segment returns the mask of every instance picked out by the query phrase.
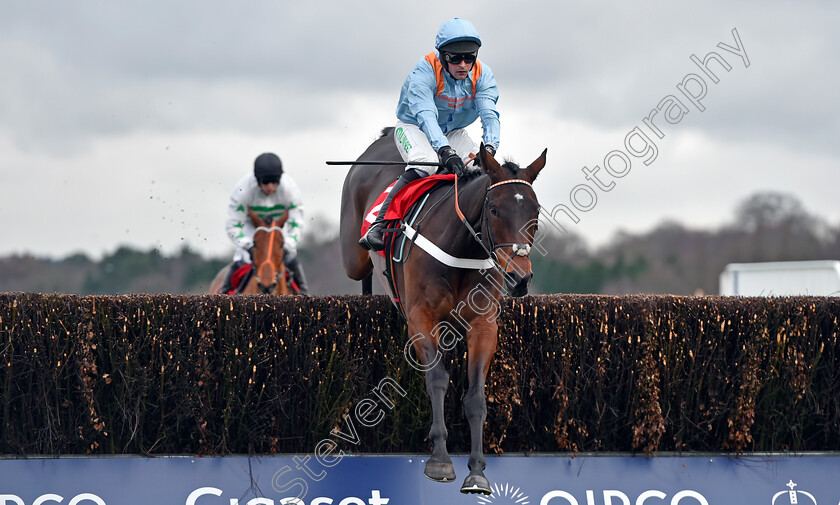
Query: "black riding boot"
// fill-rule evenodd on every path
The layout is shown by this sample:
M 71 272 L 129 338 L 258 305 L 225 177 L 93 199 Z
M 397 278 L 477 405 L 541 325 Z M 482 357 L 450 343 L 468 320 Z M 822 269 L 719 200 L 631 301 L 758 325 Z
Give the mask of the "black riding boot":
M 298 286 L 299 294 L 305 295 L 309 294 L 307 282 L 304 273 L 303 268 L 296 255 L 295 257 L 285 263 L 287 268 L 289 269 L 292 274 L 294 280 Z
M 220 289 L 220 294 L 226 294 L 233 289 L 232 284 L 231 286 L 232 277 L 235 271 L 246 263 L 242 261 L 234 261 L 231 265 L 228 271 Z M 240 292 L 242 287 L 238 286 L 237 292 Z
M 359 245 L 367 250 L 381 251 L 385 248 L 383 223 L 385 215 L 395 194 L 407 184 L 425 176 L 427 174 L 416 169 L 409 169 L 402 174 L 384 201 L 374 221 L 368 229 L 366 233 L 359 241 Z

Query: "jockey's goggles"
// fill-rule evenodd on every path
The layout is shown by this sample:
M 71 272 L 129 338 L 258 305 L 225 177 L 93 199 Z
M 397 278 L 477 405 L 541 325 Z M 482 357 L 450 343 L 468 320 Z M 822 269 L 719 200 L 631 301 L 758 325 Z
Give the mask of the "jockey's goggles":
M 458 64 L 464 61 L 467 63 L 471 64 L 475 62 L 477 58 L 477 53 L 455 53 L 443 52 L 443 58 L 447 63 Z
M 259 183 L 262 185 L 267 184 L 279 184 L 280 177 L 265 177 L 261 179 L 260 179 Z

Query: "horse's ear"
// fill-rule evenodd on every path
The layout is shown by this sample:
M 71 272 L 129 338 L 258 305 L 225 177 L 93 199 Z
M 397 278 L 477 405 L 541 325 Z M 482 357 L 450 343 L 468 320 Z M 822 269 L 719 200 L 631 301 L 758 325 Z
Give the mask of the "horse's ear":
M 263 225 L 263 222 L 261 218 L 251 209 L 249 209 L 248 212 L 249 217 L 254 227 L 259 227 Z
M 289 210 L 286 210 L 279 218 L 275 220 L 274 225 L 281 227 L 283 227 L 287 220 L 289 216 Z
M 526 168 L 524 172 L 524 179 L 532 183 L 536 178 L 539 173 L 545 166 L 546 162 L 547 148 L 546 148 L 539 157 Z
M 502 177 L 502 169 L 493 156 L 492 156 L 486 151 L 484 143 L 482 142 L 478 153 L 481 169 L 491 177 L 491 181 L 498 182 Z

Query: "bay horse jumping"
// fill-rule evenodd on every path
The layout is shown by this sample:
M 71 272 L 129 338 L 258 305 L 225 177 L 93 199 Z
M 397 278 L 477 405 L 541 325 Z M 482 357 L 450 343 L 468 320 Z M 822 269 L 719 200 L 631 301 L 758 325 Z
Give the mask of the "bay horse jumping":
M 396 290 L 394 303 L 406 316 L 410 340 L 406 347 L 406 359 L 416 368 L 425 372 L 426 390 L 430 398 L 433 416 L 429 436 L 434 449 L 423 473 L 433 480 L 447 483 L 457 477 L 446 446 L 447 431 L 443 417 L 445 395 L 449 382 L 449 374 L 442 362 L 441 350 L 450 350 L 466 335 L 468 388 L 464 401 L 464 409 L 471 433 L 469 472 L 460 492 L 491 494 L 490 484 L 483 472 L 486 465 L 483 449 L 483 427 L 486 417 L 485 381 L 497 346 L 499 303 L 503 291 L 513 296 L 526 295 L 532 273 L 529 252 L 536 232 L 539 204 L 531 184 L 545 165 L 547 150 L 524 170 L 510 161 L 500 165 L 482 146 L 479 152 L 481 170 L 464 176 L 455 184 L 441 184 L 430 191 L 427 205 L 419 214 L 413 225 L 423 236 L 445 252 L 440 261 L 420 246 L 419 236 L 409 247 L 408 257 L 402 263 L 393 263 L 391 276 Z M 384 275 L 386 258 L 374 251 L 367 251 L 358 245 L 362 222 L 374 201 L 404 170 L 404 165 L 356 165 L 350 167 L 342 192 L 340 238 L 344 267 L 351 280 L 369 280 L 372 272 L 390 293 L 390 283 Z M 356 161 L 402 162 L 394 143 L 393 128 L 388 128 Z M 452 259 L 467 259 L 463 263 Z
M 249 209 L 249 217 L 255 229 L 253 262 L 255 266 L 254 274 L 250 276 L 247 285 L 241 290 L 241 294 L 271 294 L 280 295 L 291 294 L 286 279 L 286 269 L 283 261 L 284 253 L 283 245 L 284 241 L 282 229 L 289 216 L 288 211 L 272 221 L 264 220 L 253 211 Z M 228 270 L 233 266 L 232 262 L 220 270 L 215 277 L 211 284 L 210 293 L 214 294 L 220 291 Z

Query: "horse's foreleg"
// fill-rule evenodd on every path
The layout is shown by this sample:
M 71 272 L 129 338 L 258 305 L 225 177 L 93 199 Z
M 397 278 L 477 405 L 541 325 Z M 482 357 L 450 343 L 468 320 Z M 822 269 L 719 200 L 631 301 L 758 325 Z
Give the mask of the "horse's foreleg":
M 490 323 L 473 328 L 468 338 L 468 375 L 469 385 L 467 393 L 464 399 L 464 410 L 470 428 L 471 444 L 470 456 L 468 466 L 470 471 L 461 488 L 461 493 L 480 493 L 487 494 L 491 493 L 490 485 L 483 472 L 486 466 L 486 462 L 483 450 L 483 430 L 487 412 L 485 389 L 486 376 L 497 344 L 497 326 Z
M 432 408 L 432 424 L 429 433 L 429 437 L 433 444 L 433 452 L 425 467 L 425 475 L 432 480 L 446 482 L 454 480 L 456 476 L 453 465 L 446 446 L 448 434 L 444 419 L 444 399 L 449 383 L 449 374 L 439 359 L 432 368 L 425 373 L 426 389 L 430 399 Z
M 426 462 L 424 474 L 429 478 L 436 481 L 445 482 L 454 480 L 456 476 L 446 445 L 448 435 L 444 418 L 444 400 L 449 384 L 449 374 L 442 360 L 443 355 L 439 352 L 437 339 L 431 333 L 431 321 L 421 312 L 417 311 L 412 313 L 409 326 L 410 334 L 415 335 L 412 340 L 413 347 L 425 373 L 426 390 L 431 402 L 432 412 L 432 423 L 429 434 L 429 438 L 433 444 L 433 451 L 430 459 Z
M 464 408 L 467 420 L 469 424 L 471 432 L 471 436 L 470 457 L 468 465 L 471 471 L 480 472 L 484 470 L 486 466 L 486 462 L 483 452 L 483 427 L 486 419 L 487 411 L 485 393 L 485 381 L 483 376 L 477 377 L 471 375 L 469 388 L 464 400 Z

